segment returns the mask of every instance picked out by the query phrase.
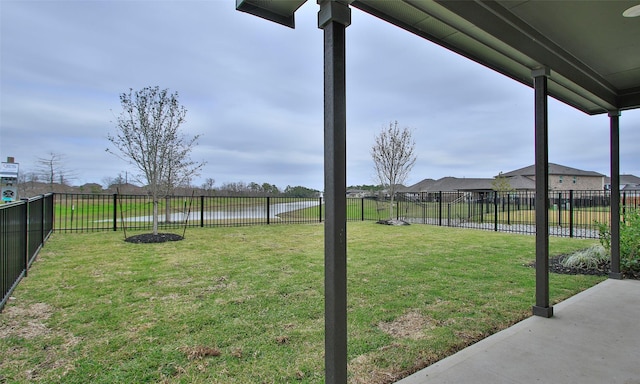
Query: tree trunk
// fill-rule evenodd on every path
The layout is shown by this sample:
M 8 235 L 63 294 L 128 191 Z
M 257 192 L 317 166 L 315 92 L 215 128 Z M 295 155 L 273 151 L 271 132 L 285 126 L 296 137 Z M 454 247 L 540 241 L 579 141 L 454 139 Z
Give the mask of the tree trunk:
M 393 215 L 394 199 L 394 194 L 391 194 L 390 198 L 389 215 L 389 220 L 393 220 L 394 219 Z
M 170 198 L 168 195 L 165 199 L 165 223 L 169 223 L 171 222 L 170 205 Z
M 158 234 L 158 203 L 157 199 L 154 199 L 153 204 L 153 234 L 156 235 Z

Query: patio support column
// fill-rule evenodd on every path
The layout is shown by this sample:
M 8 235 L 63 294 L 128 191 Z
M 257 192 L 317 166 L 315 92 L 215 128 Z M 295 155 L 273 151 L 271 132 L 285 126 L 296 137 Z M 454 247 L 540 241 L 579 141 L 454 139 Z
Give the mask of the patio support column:
M 611 264 L 609 277 L 615 279 L 621 279 L 622 275 L 620 271 L 620 180 L 619 176 L 620 162 L 619 151 L 620 153 L 619 140 L 619 121 L 620 111 L 609 111 L 610 123 L 610 156 L 611 196 L 610 217 L 611 239 Z
M 346 0 L 317 0 L 320 7 L 318 18 L 318 25 L 324 32 L 324 164 L 326 217 L 325 226 L 325 383 L 336 384 L 347 384 L 347 282 L 346 247 L 347 243 L 346 222 L 346 96 L 345 31 L 351 20 L 350 9 Z
M 536 235 L 536 303 L 532 309 L 534 315 L 548 318 L 553 316 L 553 307 L 549 305 L 549 228 L 548 221 L 549 211 L 548 188 L 548 117 L 547 94 L 547 79 L 550 74 L 549 69 L 545 67 L 531 71 L 534 80 L 535 120 L 535 186 L 536 190 L 535 201 Z

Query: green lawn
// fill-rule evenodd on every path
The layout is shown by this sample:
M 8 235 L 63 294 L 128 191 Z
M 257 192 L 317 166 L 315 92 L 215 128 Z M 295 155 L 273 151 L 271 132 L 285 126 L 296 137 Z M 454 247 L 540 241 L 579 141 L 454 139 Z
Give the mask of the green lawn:
M 0 317 L 0 382 L 134 383 L 324 383 L 323 244 L 322 224 L 189 229 L 183 241 L 158 244 L 131 244 L 123 241 L 123 233 L 54 234 L 41 252 L 28 277 L 21 282 Z M 349 374 L 351 383 L 389 383 L 530 315 L 535 293 L 535 269 L 524 266 L 535 259 L 535 237 L 421 225 L 393 227 L 364 222 L 348 224 L 348 292 Z M 601 277 L 550 275 L 552 303 L 558 302 L 601 281 Z M 550 238 L 552 256 L 588 247 L 594 240 Z

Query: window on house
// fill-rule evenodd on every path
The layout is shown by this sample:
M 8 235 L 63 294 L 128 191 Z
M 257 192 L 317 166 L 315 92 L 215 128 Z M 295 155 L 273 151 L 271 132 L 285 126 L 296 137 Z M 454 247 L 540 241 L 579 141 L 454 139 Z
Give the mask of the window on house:
M 573 184 L 576 184 L 577 180 L 577 176 L 574 176 L 573 179 Z
M 563 181 L 563 176 L 560 176 L 559 179 L 559 183 L 562 183 Z

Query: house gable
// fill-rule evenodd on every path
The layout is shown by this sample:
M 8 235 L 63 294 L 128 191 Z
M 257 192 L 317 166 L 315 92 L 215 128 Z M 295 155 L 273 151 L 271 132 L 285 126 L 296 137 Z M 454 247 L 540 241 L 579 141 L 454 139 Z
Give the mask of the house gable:
M 548 171 L 549 185 L 549 190 L 603 190 L 605 186 L 605 175 L 592 171 L 587 171 L 569 167 L 552 163 L 549 163 Z M 511 178 L 517 176 L 525 177 L 535 182 L 535 165 L 526 167 L 502 174 L 502 176 Z

